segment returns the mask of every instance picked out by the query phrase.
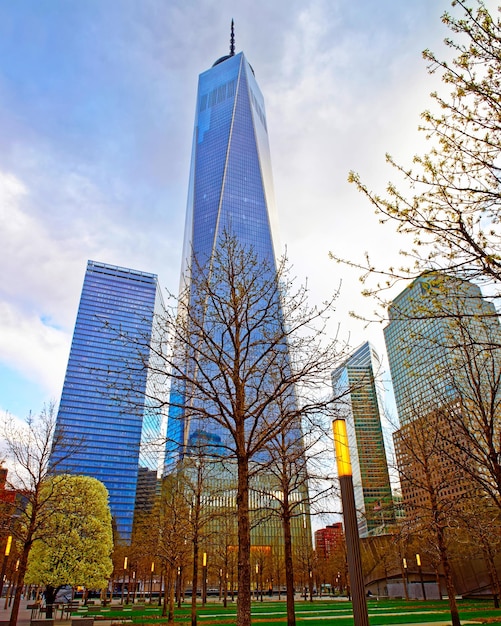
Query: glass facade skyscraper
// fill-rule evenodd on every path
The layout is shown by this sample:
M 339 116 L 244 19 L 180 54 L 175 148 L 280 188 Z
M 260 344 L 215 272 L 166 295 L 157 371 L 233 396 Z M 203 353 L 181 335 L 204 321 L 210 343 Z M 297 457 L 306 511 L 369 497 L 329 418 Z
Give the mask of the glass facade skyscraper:
M 333 387 L 335 396 L 344 398 L 337 404 L 346 421 L 350 454 L 352 466 L 355 500 L 360 537 L 364 537 L 377 532 L 385 532 L 385 528 L 395 522 L 395 517 L 381 419 L 380 405 L 374 372 L 380 369 L 380 362 L 372 346 L 367 341 L 355 351 L 333 374 Z
M 56 425 L 56 429 L 69 440 L 82 441 L 77 451 L 58 465 L 58 471 L 92 476 L 103 482 L 109 491 L 110 507 L 121 539 L 127 541 L 131 536 L 136 502 L 144 506 L 144 494 L 137 493 L 138 472 L 140 476 L 139 484 L 147 484 L 149 490 L 158 470 L 158 456 L 161 416 L 159 412 L 148 408 L 145 396 L 148 380 L 149 345 L 151 338 L 154 313 L 162 305 L 156 275 L 101 263 L 89 260 L 84 281 Z
M 193 381 L 203 380 L 210 390 L 219 389 L 221 404 L 231 405 L 233 386 L 219 367 L 225 363 L 225 356 L 233 354 L 232 333 L 223 322 L 211 322 L 211 315 L 219 320 L 213 299 L 208 305 L 201 279 L 213 280 L 210 270 L 218 253 L 224 248 L 222 240 L 236 242 L 235 259 L 240 251 L 249 252 L 262 272 L 254 282 L 277 286 L 277 269 L 274 244 L 275 210 L 269 145 L 264 102 L 253 71 L 243 53 L 232 54 L 220 59 L 199 77 L 191 162 L 181 280 L 182 308 L 186 317 L 198 316 L 192 325 L 220 338 L 223 355 L 219 362 L 203 356 L 196 346 L 183 344 L 179 349 L 179 371 L 187 371 L 186 380 L 172 381 L 165 470 L 168 475 L 180 460 L 196 453 L 210 457 L 218 469 L 204 497 L 215 507 L 236 509 L 236 482 L 235 441 L 230 427 L 225 428 L 214 415 L 219 410 L 217 400 L 204 394 Z M 267 301 L 266 312 L 253 328 L 250 321 L 246 337 L 248 356 L 239 371 L 245 374 L 245 402 L 255 408 L 268 393 L 266 375 L 271 379 L 280 360 L 285 369 L 290 366 L 286 339 L 274 348 L 281 357 L 267 360 L 273 340 L 265 338 L 278 336 L 283 315 L 278 287 L 275 299 Z M 252 545 L 269 551 L 276 546 L 278 553 L 284 547 L 280 518 L 276 514 L 265 516 L 264 512 L 272 507 L 266 494 L 278 493 L 276 480 L 271 472 L 258 474 L 251 479 L 249 503 L 253 516 Z M 302 502 L 302 509 L 297 504 L 291 530 L 295 543 L 312 547 L 306 481 L 293 492 L 294 503 Z M 247 320 L 257 320 L 264 299 L 257 295 L 254 304 L 249 306 Z M 259 422 L 251 422 L 246 433 L 252 440 L 252 446 L 265 422 L 265 417 Z M 270 403 L 266 420 L 280 419 L 278 401 Z M 300 425 L 294 425 L 288 429 L 288 436 L 302 446 Z M 262 447 L 253 453 L 250 463 L 263 460 L 267 454 Z M 221 294 L 221 309 L 228 309 L 229 294 Z M 219 293 L 228 287 L 224 279 L 214 289 Z M 292 390 L 287 401 L 294 404 L 295 398 Z M 225 462 L 218 461 L 218 455 L 227 455 Z
M 436 272 L 431 272 L 421 276 L 394 299 L 389 309 L 389 323 L 384 330 L 384 334 L 398 414 L 402 426 L 422 414 L 426 406 L 435 408 L 456 394 L 460 385 L 460 370 L 465 358 L 464 344 L 484 344 L 488 348 L 501 343 L 501 329 L 494 305 L 483 298 L 479 287 L 470 282 Z
M 389 309 L 390 321 L 384 332 L 397 408 L 401 427 L 393 435 L 397 462 L 400 474 L 403 503 L 408 515 L 426 516 L 432 508 L 432 499 L 444 510 L 464 497 L 478 491 L 478 485 L 473 484 L 470 470 L 477 466 L 480 476 L 485 471 L 484 450 L 490 450 L 490 429 L 494 425 L 493 440 L 498 442 L 499 434 L 495 425 L 499 418 L 499 382 L 501 375 L 501 328 L 496 310 L 492 303 L 484 299 L 478 286 L 468 281 L 438 272 L 429 272 L 419 277 L 394 299 Z
M 193 268 L 208 264 L 225 231 L 236 238 L 242 247 L 250 247 L 274 274 L 276 266 L 273 238 L 275 211 L 270 155 L 263 97 L 255 79 L 254 72 L 243 53 L 221 57 L 208 71 L 201 74 L 199 78 L 183 255 L 182 282 L 189 285 Z M 167 463 L 175 462 L 188 442 L 200 430 L 192 424 L 191 433 L 180 409 L 171 407 L 169 417 Z M 183 405 L 184 389 L 174 388 L 171 393 L 178 395 L 171 404 Z M 216 447 L 221 439 L 217 432 L 209 433 L 203 428 L 203 436 L 210 439 Z

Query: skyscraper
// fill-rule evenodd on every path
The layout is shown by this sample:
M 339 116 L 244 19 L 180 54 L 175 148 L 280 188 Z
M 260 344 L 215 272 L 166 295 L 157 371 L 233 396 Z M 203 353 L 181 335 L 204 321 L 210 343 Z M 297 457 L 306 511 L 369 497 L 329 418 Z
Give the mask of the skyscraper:
M 395 522 L 390 482 L 381 421 L 380 407 L 374 372 L 380 370 L 380 362 L 372 346 L 367 341 L 355 351 L 333 374 L 333 385 L 335 396 L 345 396 L 338 403 L 339 408 L 344 414 L 346 421 L 350 454 L 352 465 L 354 490 L 360 536 L 365 537 L 374 532 L 384 532 L 386 526 Z
M 459 390 L 465 358 L 465 346 L 470 344 L 488 348 L 501 344 L 501 330 L 495 308 L 492 303 L 483 298 L 480 288 L 473 283 L 437 272 L 430 272 L 419 277 L 394 299 L 389 308 L 389 323 L 384 330 L 384 335 L 399 418 L 402 426 L 415 418 L 425 405 L 436 406 L 445 402 L 446 397 L 453 397 Z
M 270 453 L 262 450 L 269 439 L 265 433 L 274 432 L 266 423 L 278 423 L 281 416 L 286 415 L 285 405 L 296 400 L 291 388 L 287 399 L 279 394 L 271 401 L 272 378 L 281 363 L 283 377 L 289 365 L 287 338 L 275 341 L 283 325 L 283 312 L 278 283 L 273 233 L 275 211 L 268 137 L 263 97 L 257 84 L 253 70 L 243 53 L 235 54 L 232 36 L 230 54 L 219 59 L 199 77 L 183 254 L 181 307 L 188 322 L 180 342 L 178 372 L 185 372 L 172 381 L 165 472 L 169 474 L 178 462 L 196 454 L 213 458 L 220 455 L 217 465 L 218 476 L 212 479 L 212 488 L 223 492 L 213 502 L 233 502 L 233 513 L 236 502 L 237 448 L 250 450 L 245 462 L 254 463 Z M 236 354 L 232 324 L 224 315 L 229 311 L 230 287 L 219 262 L 219 252 L 226 254 L 229 267 L 242 254 L 253 262 L 239 267 L 237 273 L 243 278 L 252 266 L 256 268 L 253 282 L 256 292 L 253 302 L 243 299 L 245 336 L 247 358 L 241 360 L 238 368 L 240 405 L 248 408 L 243 435 L 232 428 L 235 413 L 232 406 L 236 385 L 229 381 L 228 372 L 234 372 L 233 366 L 225 367 Z M 279 492 L 271 472 L 256 475 L 254 467 L 249 504 L 255 514 L 252 535 L 253 547 L 260 546 L 266 554 L 271 553 L 268 546 L 280 544 L 282 531 L 278 515 L 267 515 L 273 495 Z M 292 535 L 296 538 L 310 536 L 307 503 L 293 521 Z M 294 490 L 294 504 L 306 502 L 306 479 L 302 486 Z M 288 436 L 302 446 L 300 427 Z M 212 352 L 205 339 L 215 337 L 217 349 Z M 212 277 L 213 267 L 219 268 L 220 276 Z M 215 292 L 220 296 L 219 302 L 207 294 Z M 259 512 L 266 522 L 256 523 Z M 199 337 L 195 344 L 189 342 L 193 336 Z M 266 414 L 258 407 L 266 407 Z
M 395 451 L 401 479 L 403 503 L 407 513 L 431 508 L 431 496 L 450 506 L 467 493 L 474 493 L 478 487 L 470 476 L 477 466 L 482 476 L 489 457 L 491 444 L 498 445 L 497 423 L 499 419 L 499 382 L 501 375 L 501 329 L 495 307 L 482 297 L 481 289 L 473 283 L 438 272 L 429 272 L 417 278 L 393 301 L 389 309 L 390 322 L 384 331 L 392 380 L 401 428 L 394 433 Z
M 154 311 L 161 305 L 161 297 L 155 275 L 93 261 L 88 261 L 57 420 L 56 428 L 68 438 L 83 442 L 78 451 L 58 465 L 58 471 L 88 475 L 101 480 L 109 490 L 110 506 L 121 539 L 130 540 L 136 500 L 143 505 L 143 495 L 137 492 L 138 479 L 151 490 L 151 479 L 146 481 L 146 474 L 155 479 L 158 468 L 158 441 L 161 417 L 158 411 L 148 409 L 145 394 L 148 378 L 149 343 L 151 338 Z
M 193 267 L 208 264 L 224 232 L 228 232 L 238 240 L 239 245 L 252 248 L 261 262 L 266 262 L 273 272 L 276 266 L 272 229 L 275 219 L 275 210 L 268 138 L 263 97 L 256 82 L 253 70 L 243 53 L 234 54 L 233 38 L 230 54 L 217 60 L 211 68 L 200 75 L 199 79 L 191 164 L 183 256 L 182 278 L 183 284 L 190 284 Z M 220 434 L 193 426 L 187 433 L 189 426 L 177 409 L 171 408 L 169 418 L 167 463 L 178 457 L 189 439 L 198 436 L 209 437 L 216 447 L 219 442 Z M 175 388 L 172 393 L 182 395 L 184 390 Z

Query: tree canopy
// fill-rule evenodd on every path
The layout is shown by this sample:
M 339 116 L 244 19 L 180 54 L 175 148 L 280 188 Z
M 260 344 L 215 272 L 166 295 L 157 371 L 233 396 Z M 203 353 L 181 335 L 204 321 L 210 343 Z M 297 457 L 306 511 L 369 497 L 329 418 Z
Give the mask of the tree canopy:
M 43 484 L 42 491 L 43 496 L 51 494 L 46 513 L 43 524 L 38 528 L 35 541 L 29 556 L 25 582 L 43 584 L 53 587 L 64 585 L 80 585 L 87 588 L 100 589 L 106 585 L 112 570 L 111 553 L 113 549 L 111 515 L 108 504 L 108 495 L 105 486 L 97 479 L 86 476 L 58 475 L 49 479 Z

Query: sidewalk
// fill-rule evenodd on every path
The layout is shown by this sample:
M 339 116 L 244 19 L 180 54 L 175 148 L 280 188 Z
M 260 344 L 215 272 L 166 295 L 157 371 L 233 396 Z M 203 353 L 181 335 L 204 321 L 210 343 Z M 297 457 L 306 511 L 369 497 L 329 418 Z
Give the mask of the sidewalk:
M 18 616 L 17 624 L 20 626 L 29 626 L 31 617 L 31 609 L 26 608 L 27 604 L 31 604 L 33 601 L 25 600 L 21 600 L 21 604 Z M 9 621 L 12 607 L 8 607 L 7 609 L 4 609 L 5 602 L 5 598 L 0 598 L 0 621 L 4 622 Z M 64 622 L 64 626 L 70 626 L 70 621 Z M 58 624 L 63 624 L 63 623 L 58 620 Z

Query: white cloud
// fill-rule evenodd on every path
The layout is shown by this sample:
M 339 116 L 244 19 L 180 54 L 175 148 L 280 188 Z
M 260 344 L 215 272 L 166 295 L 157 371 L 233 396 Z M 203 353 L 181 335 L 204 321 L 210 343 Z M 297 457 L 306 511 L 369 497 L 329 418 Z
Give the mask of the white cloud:
M 68 333 L 48 326 L 38 317 L 27 314 L 20 309 L 12 306 L 5 302 L 0 302 L 0 327 L 2 331 L 0 335 L 0 359 L 30 379 L 45 387 L 49 393 L 55 397 L 60 393 L 61 385 L 64 374 L 65 363 L 69 350 L 70 337 Z

